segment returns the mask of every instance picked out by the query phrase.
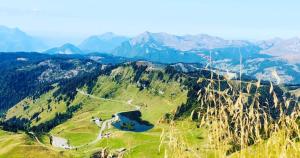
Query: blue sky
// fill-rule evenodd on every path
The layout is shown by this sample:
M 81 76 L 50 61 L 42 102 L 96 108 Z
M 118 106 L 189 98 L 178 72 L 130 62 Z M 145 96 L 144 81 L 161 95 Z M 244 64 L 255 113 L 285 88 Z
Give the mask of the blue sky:
M 25 0 L 0 0 L 0 25 L 12 27 L 17 27 L 33 35 L 54 38 L 66 38 L 78 40 L 94 34 L 99 34 L 110 31 L 119 34 L 132 36 L 145 31 L 158 32 L 166 32 L 176 34 L 195 34 L 204 33 L 231 39 L 265 39 L 275 37 L 280 37 L 287 38 L 296 36 L 300 36 L 300 0 L 195 0 Z

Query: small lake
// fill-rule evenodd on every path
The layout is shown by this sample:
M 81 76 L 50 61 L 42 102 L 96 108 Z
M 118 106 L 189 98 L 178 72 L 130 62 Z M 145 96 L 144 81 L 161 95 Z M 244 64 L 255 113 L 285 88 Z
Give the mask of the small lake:
M 118 113 L 114 115 L 114 117 L 118 117 L 118 121 L 113 122 L 112 125 L 116 128 L 120 130 L 127 131 L 139 132 L 143 132 L 151 129 L 155 126 L 154 125 L 147 121 L 141 119 L 142 114 L 141 113 L 139 110 L 134 110 L 136 111 L 131 111 Z

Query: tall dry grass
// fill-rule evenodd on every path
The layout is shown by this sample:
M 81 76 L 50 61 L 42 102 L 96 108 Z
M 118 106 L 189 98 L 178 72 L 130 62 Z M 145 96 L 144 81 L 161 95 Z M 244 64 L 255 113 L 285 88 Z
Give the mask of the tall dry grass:
M 260 81 L 253 82 L 231 81 L 222 78 L 218 75 L 214 78 L 212 74 L 210 79 L 199 78 L 198 84 L 206 85 L 198 92 L 198 107 L 192 111 L 191 118 L 195 119 L 199 122 L 200 126 L 208 131 L 208 146 L 216 154 L 202 155 L 202 157 L 300 157 L 300 146 L 298 142 L 300 134 L 299 125 L 300 108 L 297 98 L 279 96 L 280 94 L 276 94 L 275 87 L 271 81 L 269 85 L 262 85 Z M 184 151 L 187 147 L 185 141 L 180 136 L 176 135 L 176 132 L 172 126 L 168 134 L 163 134 L 168 137 L 169 143 L 164 157 L 201 157 Z
M 245 151 L 255 145 L 259 145 L 265 149 L 256 153 L 255 157 L 278 157 L 299 156 L 299 150 L 296 146 L 300 134 L 298 121 L 300 114 L 298 105 L 291 104 L 292 98 L 280 101 L 277 96 L 271 83 L 269 87 L 269 94 L 261 94 L 259 90 L 262 86 L 259 81 L 255 83 L 247 83 L 246 88 L 246 94 L 241 89 L 241 83 L 239 88 L 234 88 L 234 85 L 230 85 L 229 88 L 221 91 L 220 85 L 220 80 L 211 80 L 207 87 L 200 91 L 198 99 L 201 104 L 198 111 L 198 118 L 201 122 L 202 127 L 207 128 L 209 135 L 209 143 L 217 150 L 222 151 L 222 157 L 225 157 L 231 154 L 235 154 L 239 157 L 255 156 Z M 264 95 L 268 95 L 272 96 L 272 101 L 273 105 L 269 105 L 269 97 L 260 97 Z M 294 148 L 295 152 L 288 156 L 287 149 Z M 255 88 L 255 92 L 251 94 L 250 90 L 252 86 Z M 227 92 L 231 92 L 230 96 Z M 204 81 L 199 80 L 199 83 Z M 217 84 L 218 89 L 215 88 Z M 295 106 L 292 108 L 288 106 Z M 273 150 L 267 150 L 271 148 Z

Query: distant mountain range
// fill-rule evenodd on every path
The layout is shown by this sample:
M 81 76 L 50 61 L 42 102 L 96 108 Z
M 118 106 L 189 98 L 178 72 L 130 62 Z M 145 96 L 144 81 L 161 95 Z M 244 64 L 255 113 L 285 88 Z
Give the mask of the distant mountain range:
M 225 40 L 220 38 L 207 35 L 193 35 L 179 36 L 163 33 L 154 33 L 146 32 L 142 34 L 127 41 L 122 43 L 122 45 L 113 50 L 112 54 L 117 56 L 136 57 L 144 58 L 151 61 L 172 63 L 180 61 L 183 62 L 208 62 L 210 59 L 210 53 L 217 49 L 226 49 L 230 48 L 234 49 L 246 47 L 253 50 L 243 54 L 247 55 L 251 54 L 256 53 L 259 48 L 249 42 L 245 41 L 231 40 Z M 229 49 L 225 54 L 218 54 L 221 55 L 226 55 L 230 58 L 235 58 L 240 55 L 236 52 L 232 53 Z
M 155 33 L 145 32 L 133 38 L 129 41 L 130 45 L 134 46 L 139 45 L 144 45 L 150 43 L 148 42 L 152 42 L 154 43 L 159 45 L 157 46 L 163 46 L 175 49 L 181 51 L 190 51 L 194 50 L 211 49 L 217 48 L 232 47 L 232 46 L 236 47 L 240 47 L 248 45 L 250 45 L 250 43 L 246 41 L 230 40 L 225 40 L 221 38 L 207 35 L 206 34 L 194 35 L 190 35 L 178 36 L 165 33 Z
M 35 37 L 29 35 L 17 28 L 9 28 L 4 26 L 0 26 L 0 52 L 16 52 L 21 51 L 28 52 L 32 51 L 56 53 L 74 54 L 78 53 L 82 54 L 99 52 L 112 54 L 125 57 L 135 57 L 148 59 L 157 58 L 154 56 L 162 56 L 162 58 L 170 56 L 181 57 L 185 60 L 185 56 L 189 56 L 197 58 L 198 55 L 200 58 L 207 57 L 204 52 L 209 50 L 235 48 L 255 48 L 254 52 L 249 52 L 253 54 L 266 54 L 295 63 L 300 63 L 300 38 L 293 38 L 284 40 L 279 38 L 255 42 L 252 42 L 244 40 L 227 40 L 217 37 L 204 34 L 178 36 L 165 33 L 155 33 L 145 32 L 135 37 L 130 38 L 125 36 L 120 36 L 110 32 L 99 35 L 90 36 L 77 46 L 71 44 L 67 44 L 61 47 L 56 47 L 62 51 L 45 51 L 47 48 L 47 43 Z M 66 47 L 73 47 L 67 49 Z M 193 53 L 192 55 L 187 53 Z
M 240 71 L 240 61 L 242 64 L 242 70 L 245 74 L 265 79 L 278 80 L 279 75 L 281 79 L 277 82 L 292 83 L 300 83 L 300 38 L 293 38 L 285 40 L 278 38 L 268 40 L 253 42 L 242 40 L 227 40 L 217 37 L 203 34 L 195 35 L 186 35 L 180 36 L 163 33 L 157 33 L 145 32 L 137 36 L 131 38 L 123 36 L 116 35 L 110 32 L 105 34 L 92 36 L 86 39 L 77 46 L 69 43 L 45 51 L 45 44 L 40 40 L 30 36 L 18 29 L 12 29 L 5 27 L 0 27 L 0 52 L 7 52 L 30 51 L 37 51 L 49 54 L 85 54 L 94 53 L 93 58 L 98 60 L 97 53 L 104 53 L 120 57 L 129 58 L 136 60 L 146 60 L 161 63 L 176 63 L 180 62 L 187 63 L 198 63 L 220 69 L 236 73 Z

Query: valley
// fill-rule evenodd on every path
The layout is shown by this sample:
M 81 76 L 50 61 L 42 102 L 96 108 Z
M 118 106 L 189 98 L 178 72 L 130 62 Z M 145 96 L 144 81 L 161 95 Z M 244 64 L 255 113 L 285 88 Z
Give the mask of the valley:
M 210 129 L 200 125 L 196 118 L 201 101 L 197 101 L 197 96 L 201 90 L 205 90 L 208 83 L 218 81 L 222 87 L 219 91 L 229 86 L 235 87 L 239 85 L 239 80 L 229 80 L 218 75 L 218 70 L 212 70 L 191 64 L 182 64 L 164 65 L 141 61 L 111 65 L 93 63 L 102 69 L 92 69 L 87 74 L 83 73 L 69 78 L 59 78 L 48 83 L 53 88 L 36 97 L 28 96 L 12 107 L 7 111 L 2 119 L 2 129 L 11 130 L 16 133 L 1 131 L 2 148 L 0 152 L 0 157 L 20 157 L 20 153 L 32 157 L 42 156 L 47 157 L 88 157 L 106 152 L 116 156 L 133 157 L 148 157 L 145 155 L 152 155 L 152 157 L 163 157 L 168 156 L 173 157 L 179 153 L 188 157 L 200 157 L 205 156 L 218 157 L 224 154 L 212 145 L 210 138 Z M 250 154 L 252 150 L 257 151 L 262 144 L 257 144 L 251 148 L 247 148 L 246 153 Z M 246 81 L 242 85 L 257 85 L 253 80 Z M 279 86 L 273 86 L 277 93 L 285 93 Z M 267 88 L 271 86 L 269 82 L 263 81 L 261 86 Z M 250 89 L 246 86 L 244 94 L 251 97 L 254 95 L 247 93 Z M 292 88 L 291 92 L 298 97 L 298 89 Z M 260 99 L 269 98 L 268 94 L 264 92 Z M 299 102 L 292 101 L 290 106 L 299 106 Z M 57 73 L 53 73 L 48 77 L 53 78 Z M 235 158 L 236 153 L 230 154 Z M 279 96 L 279 102 L 283 99 Z M 76 59 L 81 61 L 86 59 Z M 76 65 L 82 67 L 85 65 Z
M 168 79 L 168 76 L 162 76 L 161 80 L 156 79 L 148 87 L 143 90 L 143 85 L 137 85 L 132 83 L 135 75 L 135 70 L 129 65 L 112 70 L 110 76 L 99 76 L 95 82 L 93 87 L 89 94 L 85 91 L 89 88 L 85 86 L 80 89 L 76 89 L 77 94 L 68 107 L 63 101 L 57 102 L 53 96 L 53 92 L 58 90 L 58 87 L 48 92 L 37 99 L 25 99 L 8 111 L 6 115 L 6 121 L 13 117 L 30 119 L 29 127 L 33 127 L 38 126 L 56 117 L 56 114 L 66 111 L 66 109 L 76 105 L 81 105 L 80 109 L 73 113 L 73 117 L 55 127 L 49 131 L 49 137 L 45 132 L 39 139 L 48 148 L 53 148 L 56 150 L 61 150 L 76 157 L 81 157 L 85 155 L 90 155 L 99 148 L 106 146 L 114 150 L 121 148 L 125 148 L 128 155 L 139 155 L 145 152 L 142 146 L 149 146 L 147 152 L 152 153 L 156 153 L 159 158 L 165 153 L 158 153 L 157 149 L 160 142 L 159 138 L 161 133 L 164 128 L 168 128 L 167 124 L 159 123 L 165 113 L 174 111 L 182 103 L 186 100 L 187 91 L 181 88 L 180 84 L 172 80 L 167 83 L 162 82 L 162 78 Z M 144 132 L 129 132 L 107 127 L 104 126 L 112 126 L 110 120 L 112 116 L 122 112 L 130 111 L 133 110 L 140 110 L 142 114 L 141 118 L 152 124 L 153 128 Z M 67 140 L 70 145 L 70 150 L 66 149 L 52 147 L 50 140 L 50 135 Z M 100 118 L 104 121 L 99 128 L 91 119 Z M 150 73 L 155 79 L 159 71 Z M 141 74 L 142 78 L 147 79 L 148 74 Z M 110 133 L 109 138 L 104 138 L 106 133 Z M 34 114 L 39 116 L 32 117 Z M 25 105 L 30 108 L 24 108 Z M 89 151 L 84 153 L 81 151 Z

